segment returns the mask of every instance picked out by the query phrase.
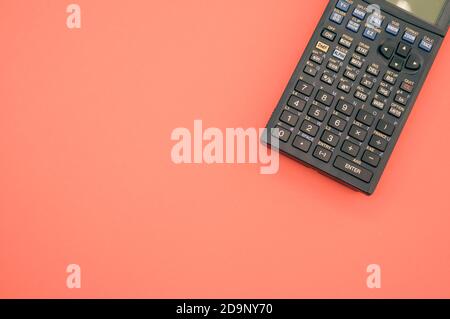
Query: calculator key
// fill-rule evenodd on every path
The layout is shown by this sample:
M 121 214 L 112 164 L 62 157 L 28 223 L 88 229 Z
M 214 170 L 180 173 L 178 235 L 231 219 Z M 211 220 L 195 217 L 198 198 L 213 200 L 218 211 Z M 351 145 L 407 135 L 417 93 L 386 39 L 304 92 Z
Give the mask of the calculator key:
M 386 28 L 386 32 L 388 32 L 390 34 L 395 36 L 398 35 L 398 34 L 400 30 L 399 26 L 396 25 L 392 23 L 391 23 L 389 24 L 388 24 Z
M 344 71 L 344 76 L 349 79 L 353 81 L 355 81 L 357 77 L 357 74 L 351 70 L 347 68 L 345 72 Z
M 272 135 L 277 138 L 281 141 L 283 142 L 287 142 L 288 141 L 291 134 L 292 133 L 288 130 L 280 126 L 277 126 L 275 130 L 270 130 L 272 131 Z
M 348 83 L 343 81 L 342 79 L 338 85 L 338 89 L 346 93 L 349 93 L 351 90 L 351 84 Z
M 360 24 L 355 22 L 356 21 L 350 20 L 349 21 L 346 27 L 347 29 L 355 33 L 357 33 L 358 32 L 360 28 Z
M 372 101 L 371 105 L 379 109 L 383 110 L 385 106 L 385 103 L 376 99 L 375 97 Z
M 330 106 L 332 103 L 334 99 L 334 97 L 332 94 L 328 93 L 323 90 L 319 90 L 316 96 L 316 101 L 317 101 L 327 106 Z
M 332 85 L 334 83 L 335 79 L 334 77 L 326 73 L 324 73 L 321 78 L 321 81 L 329 85 Z
M 328 69 L 333 71 L 337 73 L 339 72 L 341 66 L 339 64 L 335 63 L 334 63 L 330 61 L 327 65 L 327 67 Z
M 373 174 L 372 172 L 340 156 L 338 156 L 335 161 L 334 163 L 334 167 L 338 168 L 338 169 L 355 177 L 367 183 L 371 181 Z
M 317 70 L 317 69 L 307 65 L 304 70 L 305 73 L 313 77 L 315 77 L 316 76 L 318 71 Z
M 324 60 L 323 56 L 313 53 L 310 57 L 310 60 L 320 65 L 323 63 L 323 58 Z
M 340 118 L 335 115 L 332 115 L 328 123 L 330 127 L 334 128 L 341 132 L 344 131 L 347 124 L 348 123 L 344 120 Z
M 382 82 L 381 82 L 379 87 L 377 91 L 377 93 L 378 93 L 385 97 L 389 97 L 391 93 L 391 92 L 388 85 L 386 83 Z
M 343 0 L 339 0 L 337 4 L 336 3 L 336 8 L 337 8 L 345 12 L 349 12 L 348 11 L 350 7 L 350 3 L 346 2 L 348 1 Z
M 414 89 L 414 85 L 410 81 L 406 80 L 404 81 L 403 81 L 400 87 L 400 89 L 408 93 L 412 93 Z
M 345 153 L 354 157 L 358 157 L 357 156 L 359 152 L 360 148 L 359 146 L 355 144 L 350 142 L 351 141 L 345 140 L 341 148 L 341 150 Z
M 390 59 L 393 55 L 395 51 L 395 45 L 391 42 L 389 41 L 380 46 L 379 50 L 383 57 L 387 58 L 385 59 Z
M 350 127 L 349 136 L 350 136 L 361 142 L 363 142 L 365 139 L 367 135 L 367 131 L 355 125 L 352 125 L 351 129 Z
M 369 48 L 368 47 L 364 47 L 364 46 L 360 44 L 360 46 L 359 44 L 355 51 L 360 54 L 364 56 L 367 56 L 369 52 Z
M 374 87 L 374 82 L 370 79 L 366 77 L 365 77 L 361 80 L 360 84 L 369 89 L 372 89 L 373 85 Z
M 381 157 L 374 153 L 367 150 L 366 150 L 363 155 L 362 157 L 362 161 L 367 164 L 371 165 L 372 167 L 376 167 L 378 166 L 381 159 Z
M 411 54 L 408 59 L 405 66 L 407 69 L 415 71 L 420 69 L 421 65 L 421 59 L 418 55 L 414 54 Z
M 384 19 L 383 17 L 378 14 L 374 14 L 376 13 L 372 14 L 371 14 L 367 22 L 370 25 L 375 28 L 379 28 L 382 26 Z
M 332 152 L 320 146 L 317 146 L 313 154 L 313 156 L 324 162 L 329 162 L 332 156 Z
M 336 37 L 336 33 L 327 29 L 324 29 L 321 34 L 323 38 L 324 38 L 332 42 L 334 41 Z
M 369 65 L 366 70 L 367 73 L 376 77 L 378 76 L 380 72 L 378 68 L 373 65 Z
M 296 91 L 301 93 L 309 97 L 312 93 L 314 89 L 313 85 L 310 84 L 301 80 L 297 83 L 297 84 L 295 88 Z
M 336 12 L 333 12 L 330 17 L 330 19 L 331 21 L 336 23 L 340 25 L 342 23 L 344 16 Z
M 368 97 L 369 96 L 365 93 L 359 90 L 356 90 L 354 96 L 355 97 L 360 100 L 364 102 L 367 101 Z
M 383 78 L 384 81 L 392 85 L 396 85 L 395 84 L 397 80 L 397 78 L 391 74 L 390 73 L 386 73 L 384 77 Z
M 369 143 L 369 145 L 375 148 L 380 151 L 384 152 L 386 150 L 388 143 L 387 141 L 380 137 L 375 135 L 373 135 Z
M 306 106 L 306 101 L 296 96 L 292 95 L 291 96 L 288 101 L 287 105 L 301 112 L 303 111 L 305 106 Z
M 333 147 L 336 147 L 339 141 L 339 136 L 329 131 L 325 130 L 321 138 L 321 141 Z
M 352 41 L 346 37 L 341 37 L 340 41 L 339 39 L 339 44 L 340 44 L 345 47 L 348 48 L 350 48 L 352 45 Z
M 402 58 L 395 56 L 394 57 L 389 65 L 391 68 L 395 70 L 401 72 L 403 68 L 404 60 Z
M 377 32 L 374 29 L 370 28 L 366 28 L 364 31 L 363 36 L 368 39 L 373 41 L 374 40 L 375 40 L 377 36 Z
M 393 103 L 390 108 L 388 113 L 393 116 L 397 118 L 400 118 L 402 115 L 404 111 L 404 110 L 400 105 L 396 104 Z
M 316 45 L 316 48 L 321 51 L 325 53 L 327 53 L 330 47 L 330 46 L 320 41 L 318 41 Z
M 333 56 L 342 61 L 345 60 L 347 53 L 342 50 L 338 48 L 336 48 L 333 53 Z
M 353 112 L 354 108 L 354 106 L 346 101 L 341 99 L 342 100 L 339 100 L 336 107 L 336 111 L 337 111 L 347 116 L 351 116 Z
M 400 93 L 396 95 L 394 101 L 404 106 L 408 105 L 407 104 L 408 99 L 407 96 L 404 95 Z
M 312 143 L 308 140 L 300 136 L 296 136 L 293 143 L 293 146 L 298 149 L 306 153 L 308 152 L 310 148 Z
M 396 53 L 397 54 L 402 57 L 406 58 L 409 54 L 411 50 L 411 46 L 408 45 L 403 43 L 399 43 L 397 48 Z
M 427 37 L 424 37 L 419 44 L 419 48 L 427 52 L 431 52 L 433 47 L 433 40 Z
M 363 61 L 360 60 L 354 57 L 350 60 L 350 65 L 351 65 L 358 68 L 359 69 L 361 69 L 363 65 Z
M 386 135 L 391 136 L 393 135 L 395 128 L 395 126 L 391 123 L 388 122 L 384 120 L 379 120 L 379 121 L 376 128 L 378 131 Z
M 289 125 L 293 127 L 295 127 L 299 119 L 300 118 L 296 115 L 292 113 L 285 110 L 282 114 L 280 118 L 280 121 L 284 122 L 284 123 Z
M 364 110 L 360 110 L 357 115 L 356 120 L 361 123 L 370 127 L 373 123 L 375 118 L 374 117 L 372 114 Z
M 409 30 L 406 30 L 402 38 L 406 41 L 412 44 L 414 44 L 416 40 L 416 34 Z
M 359 8 L 355 8 L 353 12 L 353 16 L 355 16 L 357 18 L 361 20 L 364 20 L 366 15 L 366 12 L 363 10 Z
M 325 118 L 327 114 L 327 111 L 324 109 L 315 105 L 311 105 L 311 107 L 308 113 L 308 115 L 319 121 L 323 121 Z
M 300 130 L 301 131 L 313 137 L 315 137 L 316 136 L 319 129 L 319 126 L 316 125 L 306 120 L 302 123 Z

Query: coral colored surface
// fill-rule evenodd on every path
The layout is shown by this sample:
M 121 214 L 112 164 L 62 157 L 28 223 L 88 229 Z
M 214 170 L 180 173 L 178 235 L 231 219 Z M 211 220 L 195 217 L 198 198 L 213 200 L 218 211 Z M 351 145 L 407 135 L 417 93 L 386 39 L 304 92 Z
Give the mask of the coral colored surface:
M 172 130 L 177 127 L 192 128 L 194 119 L 202 119 L 205 127 L 263 127 L 271 114 L 328 1 L 284 0 L 258 1 L 254 0 L 130 1 L 81 0 L 82 29 L 70 31 L 66 26 L 66 1 L 1 0 L 0 11 L 0 297 L 178 297 L 182 298 L 223 297 L 450 297 L 449 117 L 450 38 L 443 46 L 375 194 L 371 197 L 357 193 L 283 156 L 280 160 L 280 171 L 277 175 L 260 176 L 258 165 L 174 165 L 170 159 Z M 379 263 L 382 270 L 382 289 L 366 288 L 366 266 Z M 82 289 L 66 288 L 66 265 L 79 264 L 82 270 Z

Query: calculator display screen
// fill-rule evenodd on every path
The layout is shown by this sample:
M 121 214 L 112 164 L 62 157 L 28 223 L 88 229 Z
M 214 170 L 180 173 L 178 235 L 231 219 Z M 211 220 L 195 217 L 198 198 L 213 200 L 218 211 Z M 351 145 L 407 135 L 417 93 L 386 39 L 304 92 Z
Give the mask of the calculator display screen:
M 385 0 L 409 12 L 413 15 L 432 24 L 436 24 L 438 20 L 441 15 L 447 0 Z

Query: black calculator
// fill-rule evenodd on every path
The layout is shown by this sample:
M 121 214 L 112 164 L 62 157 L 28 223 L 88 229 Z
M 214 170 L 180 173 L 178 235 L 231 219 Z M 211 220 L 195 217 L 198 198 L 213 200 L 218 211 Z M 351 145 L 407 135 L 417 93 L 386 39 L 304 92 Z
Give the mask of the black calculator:
M 450 22 L 450 0 L 331 0 L 328 5 L 279 103 L 269 121 L 261 141 L 278 149 L 283 153 L 363 193 L 372 194 L 375 189 L 445 36 Z M 276 137 L 277 143 L 273 143 L 272 135 Z

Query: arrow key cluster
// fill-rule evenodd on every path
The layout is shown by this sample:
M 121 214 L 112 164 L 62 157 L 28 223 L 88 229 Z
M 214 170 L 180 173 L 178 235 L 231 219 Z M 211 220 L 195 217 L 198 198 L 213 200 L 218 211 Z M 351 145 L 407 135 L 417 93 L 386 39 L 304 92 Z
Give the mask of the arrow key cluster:
M 379 47 L 379 52 L 385 59 L 390 60 L 389 67 L 394 70 L 400 72 L 405 68 L 410 71 L 416 71 L 420 69 L 422 65 L 422 60 L 421 56 L 413 51 L 411 46 L 403 42 L 397 42 L 393 40 L 388 40 Z

